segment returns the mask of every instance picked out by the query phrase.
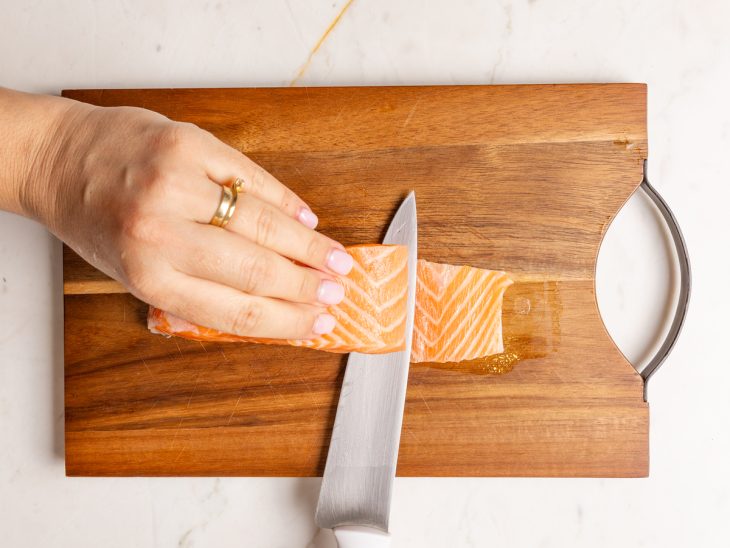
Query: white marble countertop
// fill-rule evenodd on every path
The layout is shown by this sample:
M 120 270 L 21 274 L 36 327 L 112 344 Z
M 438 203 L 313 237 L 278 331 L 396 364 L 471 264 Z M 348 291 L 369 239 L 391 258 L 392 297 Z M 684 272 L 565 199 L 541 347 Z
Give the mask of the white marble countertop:
M 729 272 L 730 118 L 727 100 L 730 83 L 730 3 L 719 1 L 588 2 L 547 0 L 516 0 L 512 2 L 355 0 L 281 1 L 156 1 L 132 0 L 59 2 L 2 2 L 0 42 L 0 86 L 55 93 L 66 87 L 120 87 L 458 83 L 646 82 L 649 86 L 649 177 L 673 208 L 684 230 L 693 263 L 695 285 L 689 318 L 676 350 L 651 383 L 651 477 L 637 480 L 567 479 L 396 479 L 391 523 L 395 547 L 669 547 L 730 545 L 730 396 L 730 360 L 724 348 L 730 299 L 721 281 Z M 0 212 L 0 545 L 10 547 L 285 547 L 330 546 L 331 539 L 314 527 L 313 516 L 319 479 L 208 478 L 65 478 L 62 454 L 62 294 L 59 243 L 34 223 Z M 653 213 L 638 196 L 632 200 L 609 231 L 599 262 L 598 286 L 601 308 L 610 332 L 629 358 L 639 362 L 661 327 L 665 303 L 672 293 L 671 261 Z M 317 43 L 344 8 L 344 12 L 319 48 Z

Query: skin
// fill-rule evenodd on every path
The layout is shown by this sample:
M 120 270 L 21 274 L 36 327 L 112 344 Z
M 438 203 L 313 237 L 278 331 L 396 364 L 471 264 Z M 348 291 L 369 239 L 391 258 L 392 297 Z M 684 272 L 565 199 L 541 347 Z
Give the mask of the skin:
M 332 329 L 335 320 L 326 311 L 325 304 L 335 304 L 343 298 L 335 278 L 348 272 L 352 263 L 341 244 L 313 230 L 316 218 L 303 200 L 250 159 L 194 125 L 175 122 L 153 111 L 131 107 L 101 108 L 58 97 L 27 94 L 0 88 L 0 208 L 40 221 L 91 264 L 126 286 L 137 298 L 192 322 L 243 336 L 293 339 L 310 338 Z M 245 181 L 245 191 L 239 198 L 233 217 L 225 229 L 208 225 L 221 199 L 221 186 L 238 177 Z

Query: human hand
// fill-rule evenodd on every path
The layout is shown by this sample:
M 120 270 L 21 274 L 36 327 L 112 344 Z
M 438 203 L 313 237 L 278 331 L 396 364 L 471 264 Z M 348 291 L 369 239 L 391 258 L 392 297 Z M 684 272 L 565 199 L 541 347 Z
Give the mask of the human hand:
M 305 202 L 250 159 L 194 125 L 174 122 L 159 114 L 132 107 L 101 108 L 74 102 L 65 112 L 47 155 L 47 176 L 34 178 L 27 194 L 34 205 L 30 208 L 52 231 L 89 262 L 127 287 L 137 298 L 195 323 L 243 336 L 293 339 L 308 338 L 331 331 L 335 322 L 324 306 L 340 302 L 345 294 L 335 276 L 348 274 L 353 261 L 339 243 L 313 230 L 318 219 Z M 238 177 L 245 181 L 245 190 L 239 197 L 234 215 L 224 229 L 208 225 L 221 199 L 221 186 Z

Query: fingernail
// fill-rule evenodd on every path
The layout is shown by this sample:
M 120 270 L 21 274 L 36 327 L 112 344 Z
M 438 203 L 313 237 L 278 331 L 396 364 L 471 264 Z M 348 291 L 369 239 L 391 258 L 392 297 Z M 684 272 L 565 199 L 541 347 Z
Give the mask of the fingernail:
M 351 270 L 353 266 L 353 258 L 346 252 L 336 248 L 333 248 L 330 252 L 327 258 L 327 266 L 333 271 L 341 275 L 347 275 Z
M 318 217 L 309 209 L 305 207 L 301 207 L 297 215 L 299 222 L 311 229 L 313 229 L 317 226 L 318 222 Z
M 315 334 L 322 335 L 329 333 L 334 329 L 336 322 L 335 317 L 329 314 L 319 314 L 314 322 L 313 331 Z
M 320 303 L 331 305 L 339 304 L 344 298 L 344 288 L 341 284 L 331 280 L 322 280 L 317 291 L 317 298 Z

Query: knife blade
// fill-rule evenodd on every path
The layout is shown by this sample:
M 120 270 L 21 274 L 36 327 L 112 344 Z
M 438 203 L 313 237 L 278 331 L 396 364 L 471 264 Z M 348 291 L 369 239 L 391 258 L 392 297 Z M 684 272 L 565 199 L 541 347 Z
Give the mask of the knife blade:
M 391 222 L 383 243 L 408 245 L 408 283 L 405 350 L 381 355 L 350 354 L 348 360 L 342 386 L 315 517 L 316 524 L 322 528 L 332 528 L 341 546 L 384 546 L 388 531 L 391 497 L 397 461 L 410 357 L 415 301 L 417 244 L 417 223 L 415 193 L 411 192 L 403 201 Z

